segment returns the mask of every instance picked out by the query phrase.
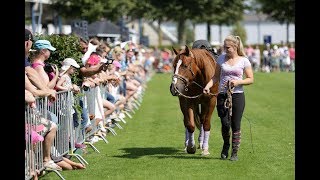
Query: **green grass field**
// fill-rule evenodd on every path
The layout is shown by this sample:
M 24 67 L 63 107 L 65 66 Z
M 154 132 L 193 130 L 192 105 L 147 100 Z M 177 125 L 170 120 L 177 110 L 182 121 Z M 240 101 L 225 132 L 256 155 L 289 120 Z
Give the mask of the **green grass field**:
M 60 173 L 67 179 L 121 179 L 125 180 L 156 179 L 261 179 L 286 179 L 290 180 L 295 179 L 295 106 L 294 96 L 295 92 L 294 73 L 255 73 L 255 83 L 249 86 L 245 86 L 246 106 L 241 128 L 242 134 L 241 146 L 238 154 L 239 161 L 220 160 L 220 152 L 223 145 L 220 130 L 221 126 L 215 109 L 212 119 L 212 125 L 209 145 L 210 157 L 201 157 L 199 149 L 195 154 L 184 154 L 184 127 L 177 97 L 171 95 L 169 89 L 171 74 L 155 74 L 149 83 L 141 106 L 132 119 L 126 118 L 128 124 L 122 124 L 124 129 L 115 129 L 118 135 L 113 137 L 110 132 L 107 136 L 109 144 L 100 141 L 94 144 L 99 150 L 100 154 L 88 147 L 88 153 L 83 156 L 89 164 L 85 170 L 64 171 Z M 60 179 L 55 173 L 49 173 L 40 179 Z M 197 130 L 196 138 L 199 132 Z

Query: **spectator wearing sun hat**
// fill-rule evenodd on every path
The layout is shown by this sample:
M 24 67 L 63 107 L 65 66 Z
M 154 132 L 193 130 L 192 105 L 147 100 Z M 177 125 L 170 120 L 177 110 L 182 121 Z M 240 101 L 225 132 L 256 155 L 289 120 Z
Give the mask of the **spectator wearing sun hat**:
M 80 68 L 80 65 L 72 58 L 65 58 L 61 63 L 62 65 L 60 73 L 60 78 L 57 83 L 56 85 L 56 89 L 59 91 L 71 90 L 72 93 L 79 93 L 80 91 L 80 89 L 76 84 L 72 83 L 71 77 L 76 71 L 76 70 Z M 70 113 L 73 118 L 74 127 L 77 127 L 79 124 L 77 112 L 75 111 L 74 107 L 73 107 Z M 84 133 L 84 129 L 86 125 L 88 120 L 87 118 L 83 118 L 83 121 L 81 121 L 81 129 L 82 133 Z M 75 101 L 73 95 L 71 97 L 71 101 L 72 105 L 74 105 Z M 82 145 L 76 142 L 76 145 L 80 147 L 86 147 Z M 85 109 L 81 111 L 85 112 L 84 113 L 88 111 Z M 80 105 L 82 109 L 84 107 Z M 82 117 L 84 116 L 82 115 L 81 115 Z
M 50 57 L 51 53 L 51 52 L 56 50 L 56 48 L 52 46 L 50 42 L 47 40 L 38 40 L 33 44 L 33 48 L 35 51 L 30 52 L 31 62 L 32 67 L 39 73 L 40 77 L 45 84 L 51 89 L 55 89 L 54 88 L 57 82 L 59 73 L 58 67 L 55 65 L 50 66 L 53 68 L 54 75 L 51 80 L 49 76 L 49 75 L 45 70 L 45 61 Z
M 59 91 L 67 90 L 71 90 L 73 94 L 74 93 L 79 93 L 80 89 L 76 84 L 72 83 L 72 81 L 71 77 L 76 71 L 76 70 L 80 68 L 80 65 L 72 58 L 65 58 L 61 63 L 62 65 L 60 73 L 60 78 L 57 83 L 56 88 Z M 84 135 L 85 131 L 86 126 L 87 128 L 88 119 L 87 110 L 83 105 L 83 100 L 79 98 L 79 104 L 82 109 L 81 114 L 81 120 L 82 118 L 80 130 L 83 135 Z M 74 108 L 72 109 L 71 110 L 71 115 L 73 118 L 73 124 L 75 128 L 78 127 L 79 123 L 78 119 L 78 115 Z M 80 143 L 78 143 L 77 139 L 75 146 L 78 148 L 85 148 L 85 145 Z M 72 95 L 72 99 L 71 101 L 74 106 L 74 99 Z
M 51 51 L 55 51 L 57 49 L 51 45 L 50 41 L 46 40 L 37 40 L 34 44 L 34 48 L 37 49 L 47 49 Z
M 33 68 L 32 68 L 29 57 L 29 53 L 31 48 L 33 44 L 34 38 L 30 30 L 26 29 L 25 30 L 25 71 L 27 76 L 35 87 L 40 90 L 43 90 L 50 91 L 51 97 L 55 97 L 55 92 L 51 91 L 47 86 L 46 84 L 41 81 L 43 80 L 41 80 L 38 72 Z
M 62 90 L 72 90 L 76 92 L 78 92 L 80 89 L 76 85 L 72 83 L 71 79 L 72 73 L 73 75 L 76 71 L 76 68 L 80 68 L 79 64 L 72 58 L 65 58 L 61 63 L 62 65 L 60 73 L 60 78 L 57 83 L 56 85 L 56 89 L 61 91 Z

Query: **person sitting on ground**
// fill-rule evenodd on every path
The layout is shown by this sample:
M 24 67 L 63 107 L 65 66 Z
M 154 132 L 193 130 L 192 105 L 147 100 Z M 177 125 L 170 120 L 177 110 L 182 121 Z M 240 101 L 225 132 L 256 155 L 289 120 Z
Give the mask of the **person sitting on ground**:
M 55 163 L 59 165 L 63 170 L 70 170 L 81 169 L 85 169 L 86 167 L 86 166 L 80 163 L 77 163 L 63 156 L 55 156 L 52 154 L 51 153 L 51 157 Z

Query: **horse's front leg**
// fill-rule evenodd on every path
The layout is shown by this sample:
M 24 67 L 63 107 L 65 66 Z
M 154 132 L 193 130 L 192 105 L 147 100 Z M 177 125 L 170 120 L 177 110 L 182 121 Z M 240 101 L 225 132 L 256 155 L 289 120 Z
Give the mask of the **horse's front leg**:
M 199 145 L 198 149 L 203 149 L 203 145 L 204 135 L 203 122 L 201 122 L 200 126 L 200 130 L 198 139 Z
M 192 154 L 194 154 L 196 151 L 196 149 L 194 137 L 195 126 L 193 110 L 192 108 L 188 108 L 186 115 L 185 113 L 184 121 L 186 129 L 186 143 L 187 147 L 186 149 L 187 153 Z
M 203 150 L 202 151 L 201 155 L 206 156 L 210 154 L 209 151 L 209 141 L 211 125 L 211 118 L 213 111 L 215 107 L 215 100 L 212 100 L 209 102 L 209 106 L 202 106 L 202 108 L 201 108 L 203 113 L 201 113 L 201 123 L 202 127 L 201 129 L 201 133 L 203 137 L 203 142 L 202 147 L 199 147 Z

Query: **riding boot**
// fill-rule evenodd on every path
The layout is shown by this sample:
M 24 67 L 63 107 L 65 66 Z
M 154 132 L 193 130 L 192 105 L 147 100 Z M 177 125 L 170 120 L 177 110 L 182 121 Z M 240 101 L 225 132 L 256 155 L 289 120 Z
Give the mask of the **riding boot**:
M 230 128 L 223 128 L 222 126 L 221 131 L 223 139 L 224 142 L 222 151 L 221 152 L 221 159 L 223 159 L 223 160 L 228 158 L 228 154 L 230 146 Z
M 241 137 L 241 131 L 239 130 L 240 131 L 233 132 L 232 137 L 232 152 L 230 160 L 233 161 L 237 161 L 238 159 L 237 153 L 239 149 L 240 145 Z

